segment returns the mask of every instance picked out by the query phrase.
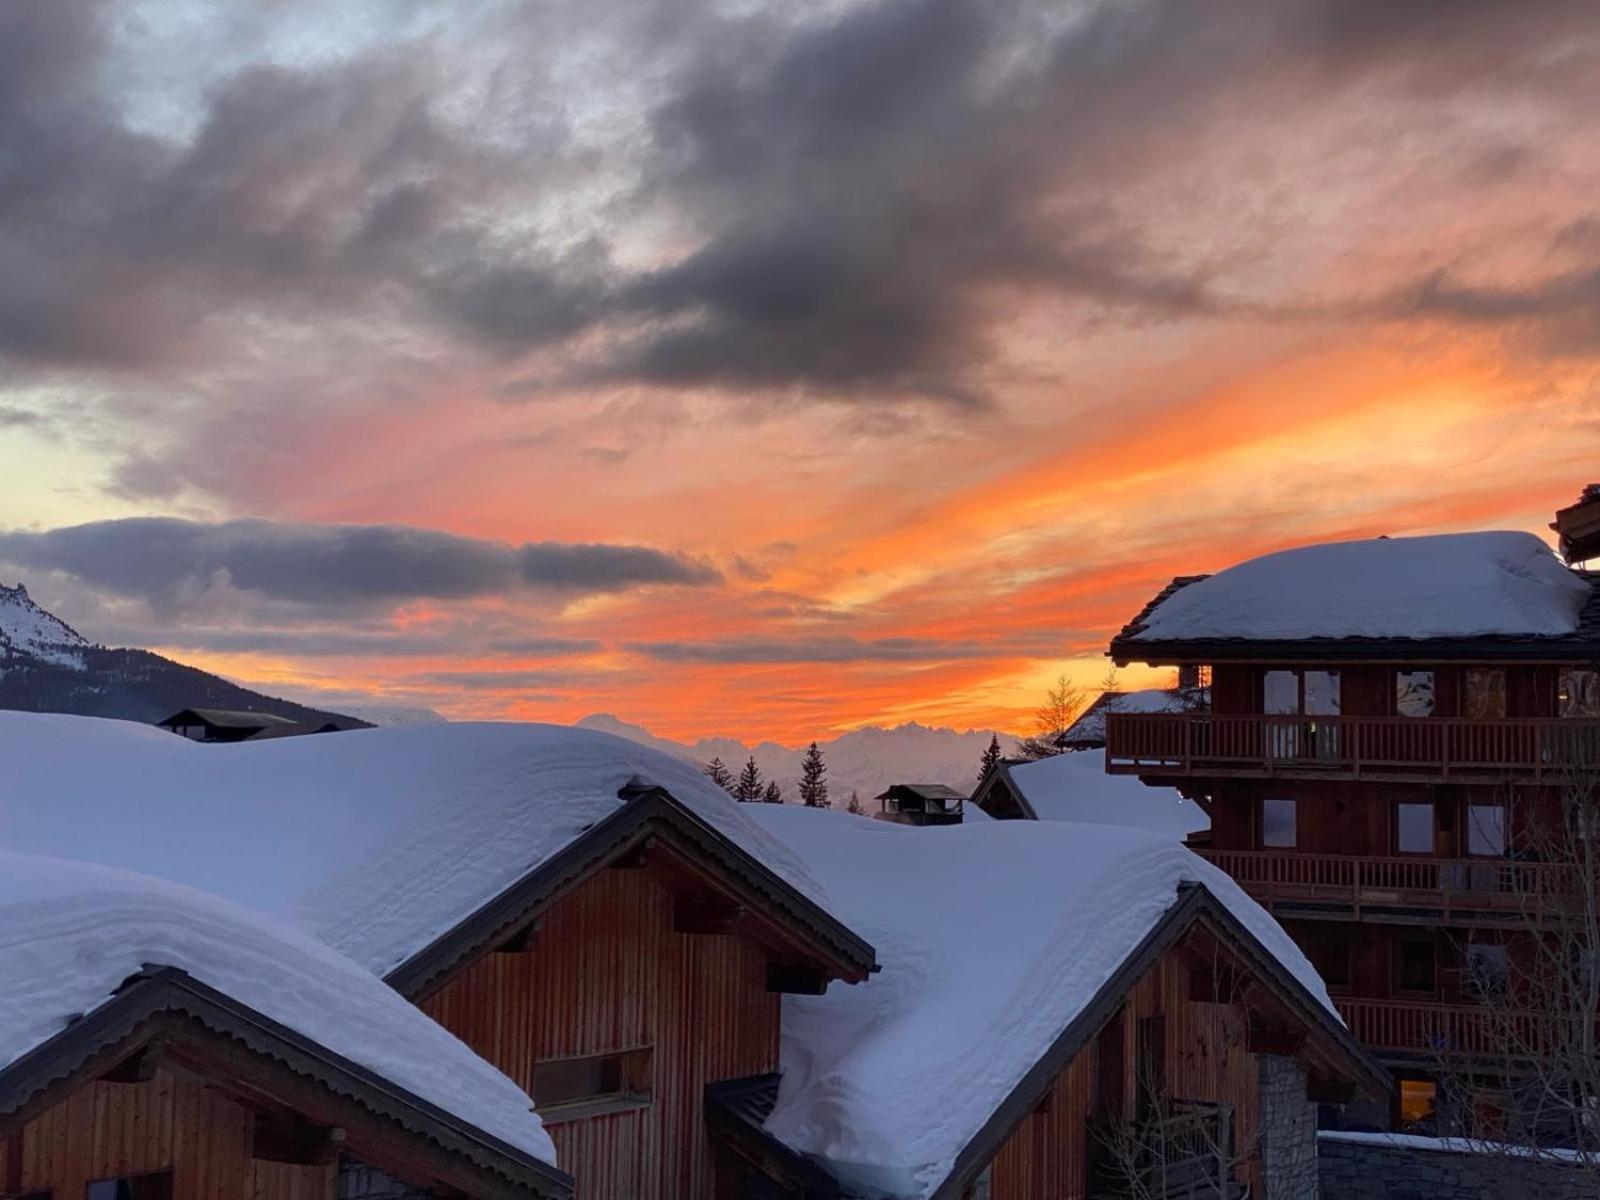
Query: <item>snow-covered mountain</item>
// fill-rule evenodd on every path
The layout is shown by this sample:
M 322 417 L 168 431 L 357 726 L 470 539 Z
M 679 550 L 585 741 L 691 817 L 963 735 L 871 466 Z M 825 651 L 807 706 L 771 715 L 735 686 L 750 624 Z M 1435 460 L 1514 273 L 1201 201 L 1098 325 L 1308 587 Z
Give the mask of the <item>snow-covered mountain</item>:
M 67 624 L 34 603 L 21 583 L 14 587 L 0 586 L 0 670 L 4 670 L 12 659 L 29 659 L 79 671 L 85 668 L 84 652 L 91 644 Z
M 891 728 L 869 727 L 817 742 L 825 758 L 831 802 L 843 807 L 854 789 L 871 811 L 871 799 L 894 782 L 942 783 L 968 793 L 976 785 L 980 758 L 994 735 L 999 737 L 1003 754 L 1015 753 L 1016 736 L 991 730 L 966 730 L 926 726 L 913 722 Z M 578 725 L 615 734 L 635 742 L 702 764 L 717 756 L 735 773 L 752 755 L 765 778 L 777 780 L 787 800 L 795 801 L 804 747 L 789 748 L 770 741 L 751 746 L 730 738 L 704 738 L 690 745 L 655 736 L 648 729 L 607 714 L 595 714 L 579 720 Z
M 64 622 L 33 602 L 23 585 L 0 587 L 0 708 L 104 717 L 153 723 L 187 707 L 243 709 L 270 713 L 312 725 L 360 726 L 369 722 L 258 693 L 211 674 L 143 650 L 110 648 L 89 641 Z

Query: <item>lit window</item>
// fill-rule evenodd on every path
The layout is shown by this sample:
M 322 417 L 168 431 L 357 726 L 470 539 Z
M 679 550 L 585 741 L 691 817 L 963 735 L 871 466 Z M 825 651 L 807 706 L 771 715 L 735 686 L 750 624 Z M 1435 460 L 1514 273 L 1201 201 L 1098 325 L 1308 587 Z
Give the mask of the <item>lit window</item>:
M 1475 856 L 1504 857 L 1506 851 L 1505 806 L 1498 804 L 1470 804 L 1468 808 L 1468 854 Z
M 172 1172 L 168 1170 L 124 1177 L 107 1179 L 90 1182 L 86 1188 L 86 1200 L 172 1200 Z
M 650 1049 L 644 1048 L 618 1053 L 547 1060 L 534 1064 L 532 1097 L 541 1116 L 560 1110 L 583 1108 L 584 1114 L 646 1104 L 650 1099 Z
M 1396 824 L 1396 844 L 1399 854 L 1433 854 L 1435 847 L 1434 809 L 1432 803 L 1403 802 L 1397 805 Z
M 1403 1125 L 1414 1125 L 1430 1121 L 1434 1114 L 1437 1089 L 1435 1084 L 1427 1081 L 1404 1079 L 1399 1082 L 1400 1100 L 1400 1118 Z
M 1262 846 L 1274 848 L 1294 848 L 1297 843 L 1296 812 L 1296 801 L 1289 799 L 1267 798 L 1262 802 Z
M 1507 713 L 1506 673 L 1503 669 L 1487 669 L 1467 669 L 1464 678 L 1463 715 L 1467 718 L 1481 720 L 1504 719 Z
M 1434 711 L 1434 673 L 1430 670 L 1412 670 L 1396 672 L 1396 714 L 1407 717 L 1430 717 Z
M 1559 699 L 1559 712 L 1562 717 L 1600 717 L 1600 672 L 1584 669 L 1574 669 L 1561 672 Z

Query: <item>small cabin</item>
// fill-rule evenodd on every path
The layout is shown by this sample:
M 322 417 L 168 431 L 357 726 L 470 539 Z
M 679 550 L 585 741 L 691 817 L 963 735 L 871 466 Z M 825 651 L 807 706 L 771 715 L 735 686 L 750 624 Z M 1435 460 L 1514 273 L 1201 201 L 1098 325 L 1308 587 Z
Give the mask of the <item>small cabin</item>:
M 266 737 L 287 736 L 332 730 L 337 727 L 329 723 L 317 728 L 287 718 L 259 711 L 204 708 L 187 708 L 159 722 L 159 726 L 191 740 L 209 743 L 228 743 Z
M 877 796 L 881 806 L 880 819 L 911 825 L 939 825 L 958 824 L 962 821 L 966 795 L 958 790 L 942 784 L 895 784 Z

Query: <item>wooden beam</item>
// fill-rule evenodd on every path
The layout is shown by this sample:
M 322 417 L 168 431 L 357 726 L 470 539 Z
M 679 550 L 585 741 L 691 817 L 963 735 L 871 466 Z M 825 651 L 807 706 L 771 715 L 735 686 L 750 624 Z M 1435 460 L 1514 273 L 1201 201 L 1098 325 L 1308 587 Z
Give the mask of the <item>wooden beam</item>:
M 793 964 L 768 961 L 766 991 L 786 994 L 809 995 L 821 995 L 826 992 L 830 975 L 823 969 L 813 965 Z
M 745 912 L 743 906 L 715 898 L 678 896 L 674 905 L 674 930 L 679 933 L 693 935 L 725 935 L 734 933 Z
M 153 1080 L 164 1065 L 164 1046 L 159 1040 L 146 1045 L 101 1075 L 100 1081 L 110 1083 L 145 1083 Z
M 532 952 L 536 948 L 539 920 L 533 919 L 494 948 L 494 953 L 511 954 L 520 954 Z
M 608 868 L 619 870 L 642 870 L 648 865 L 647 860 L 646 846 L 641 843 L 626 850 L 606 864 Z

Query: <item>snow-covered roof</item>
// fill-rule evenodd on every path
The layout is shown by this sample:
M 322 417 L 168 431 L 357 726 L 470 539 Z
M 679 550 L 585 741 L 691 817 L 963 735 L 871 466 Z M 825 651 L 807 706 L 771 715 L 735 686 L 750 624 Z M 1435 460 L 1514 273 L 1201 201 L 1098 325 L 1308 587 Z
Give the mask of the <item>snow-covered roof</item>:
M 214 896 L 132 872 L 0 850 L 0 1071 L 64 1030 L 70 1022 L 108 1002 L 121 984 L 147 966 L 171 966 L 530 1156 L 554 1165 L 555 1149 L 523 1090 L 370 973 L 315 939 Z
M 1106 739 L 1106 716 L 1111 713 L 1163 713 L 1201 710 L 1209 707 L 1209 688 L 1185 688 L 1147 689 L 1125 692 L 1109 691 L 1102 694 L 1067 730 L 1061 739 L 1064 745 L 1103 745 Z
M 1034 762 L 1008 765 L 1007 776 L 1039 820 L 1107 824 L 1147 830 L 1180 840 L 1190 834 L 1210 829 L 1210 822 L 1204 811 L 1173 788 L 1145 786 L 1136 776 L 1107 774 L 1104 750 L 1070 751 Z
M 816 1156 L 840 1179 L 873 1195 L 926 1198 L 948 1177 L 957 1156 L 1176 901 L 1182 881 L 1201 881 L 1331 1014 L 1334 1010 L 1318 975 L 1282 929 L 1225 875 L 1167 838 L 1126 828 L 1013 822 L 917 828 L 799 807 L 755 806 L 757 820 L 801 854 L 854 927 L 874 942 L 882 970 L 863 984 L 830 987 L 823 997 L 784 996 L 781 1088 L 765 1130 L 800 1154 Z
M 1298 640 L 1317 638 L 1375 638 L 1430 639 L 1492 636 L 1562 636 L 1574 633 L 1592 588 L 1585 580 L 1563 565 L 1541 539 L 1526 532 L 1482 532 L 1330 543 L 1297 548 L 1253 559 L 1173 590 L 1122 636 L 1134 642 L 1213 639 Z
M 0 758 L 6 773 L 0 792 L 0 845 L 128 868 L 194 886 L 297 925 L 377 974 L 387 973 L 493 899 L 622 804 L 617 791 L 636 774 L 657 784 L 812 902 L 831 912 L 826 895 L 797 857 L 748 818 L 748 807 L 737 804 L 689 764 L 605 733 L 549 725 L 457 723 L 368 730 L 222 746 L 198 744 L 151 726 L 81 717 L 4 712 L 0 714 Z

